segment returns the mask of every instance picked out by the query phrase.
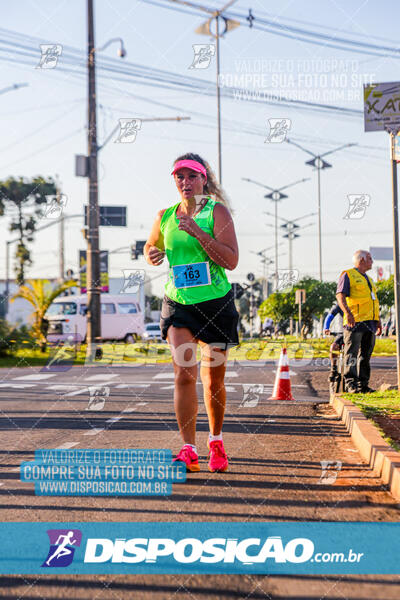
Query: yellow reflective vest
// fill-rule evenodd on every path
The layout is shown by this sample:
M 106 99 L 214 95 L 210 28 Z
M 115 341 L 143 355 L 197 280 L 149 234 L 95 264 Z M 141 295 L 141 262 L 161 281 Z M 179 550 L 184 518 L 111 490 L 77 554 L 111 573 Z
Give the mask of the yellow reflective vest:
M 373 320 L 379 321 L 379 303 L 377 297 L 377 291 L 374 283 L 370 277 L 362 275 L 357 269 L 354 268 L 343 271 L 342 276 L 345 272 L 348 275 L 350 283 L 350 295 L 346 298 L 347 304 L 354 317 L 355 321 L 358 322 Z M 344 312 L 343 321 L 343 325 L 347 325 L 347 316 Z M 366 277 L 367 277 L 370 284 L 369 287 Z

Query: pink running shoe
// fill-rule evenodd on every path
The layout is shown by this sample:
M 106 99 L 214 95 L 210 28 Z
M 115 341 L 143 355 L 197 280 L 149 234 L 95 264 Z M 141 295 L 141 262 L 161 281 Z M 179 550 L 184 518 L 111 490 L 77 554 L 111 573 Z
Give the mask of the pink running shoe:
M 178 454 L 173 460 L 173 462 L 180 461 L 186 464 L 186 470 L 192 472 L 196 472 L 200 471 L 200 467 L 198 461 L 198 455 L 194 451 L 190 445 L 184 445 Z
M 209 461 L 208 465 L 209 471 L 214 472 L 225 472 L 228 468 L 228 459 L 224 447 L 222 439 L 216 441 L 208 442 L 209 454 Z

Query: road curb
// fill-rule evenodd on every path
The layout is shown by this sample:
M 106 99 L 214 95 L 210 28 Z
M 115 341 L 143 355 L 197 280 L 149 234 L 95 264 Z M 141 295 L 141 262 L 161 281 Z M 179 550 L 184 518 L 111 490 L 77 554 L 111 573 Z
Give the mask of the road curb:
M 387 485 L 391 493 L 396 500 L 400 500 L 400 453 L 394 450 L 382 437 L 379 431 L 375 425 L 365 417 L 361 410 L 357 407 L 349 400 L 344 399 L 336 395 L 332 395 L 330 399 L 330 403 L 348 430 L 355 445 L 359 451 L 362 457 L 369 465 L 375 474 L 382 479 L 383 483 Z

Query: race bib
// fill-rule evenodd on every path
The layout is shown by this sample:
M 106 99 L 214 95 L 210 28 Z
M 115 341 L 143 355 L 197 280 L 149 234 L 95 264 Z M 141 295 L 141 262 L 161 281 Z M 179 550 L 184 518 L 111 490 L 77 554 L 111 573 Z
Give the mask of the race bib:
M 201 286 L 209 285 L 211 284 L 211 280 L 208 262 L 202 262 L 196 263 L 172 266 L 174 283 L 177 289 Z

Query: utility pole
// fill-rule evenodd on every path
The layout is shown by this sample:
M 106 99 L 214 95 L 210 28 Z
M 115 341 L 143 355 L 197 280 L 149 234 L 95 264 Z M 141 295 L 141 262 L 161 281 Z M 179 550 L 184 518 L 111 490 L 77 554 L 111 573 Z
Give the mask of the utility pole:
M 65 230 L 64 213 L 62 209 L 59 222 L 59 265 L 60 273 L 59 273 L 61 284 L 65 279 Z M 61 206 L 61 194 L 60 183 L 57 176 L 56 198 L 58 206 Z
M 254 301 L 253 286 L 253 282 L 251 282 L 250 287 L 250 337 L 252 340 L 253 336 L 253 329 L 254 311 Z
M 221 121 L 221 99 L 219 82 L 220 72 L 220 46 L 219 23 L 219 14 L 215 17 L 216 25 L 216 63 L 217 71 L 216 75 L 217 93 L 217 117 L 218 139 L 218 171 L 219 183 L 222 184 L 222 160 Z
M 250 252 L 260 257 L 263 267 L 263 299 L 268 298 L 268 279 L 267 274 L 269 265 L 273 264 L 273 260 L 267 257 L 265 253 L 273 248 L 273 246 L 264 249 L 257 252 L 251 250 Z M 282 246 L 282 243 L 278 244 Z
M 400 337 L 399 333 L 400 321 L 400 277 L 399 264 L 400 260 L 399 243 L 398 189 L 397 176 L 397 163 L 395 155 L 395 140 L 397 131 L 390 131 L 391 162 L 392 180 L 392 195 L 393 203 L 392 207 L 393 223 L 393 248 L 394 270 L 394 285 L 396 325 L 396 351 L 397 373 L 397 385 L 399 391 L 400 389 Z
M 201 24 L 195 31 L 195 33 L 210 36 L 216 40 L 216 69 L 217 119 L 218 167 L 218 178 L 220 185 L 222 182 L 222 151 L 221 128 L 221 105 L 219 79 L 220 77 L 220 38 L 224 36 L 227 32 L 239 26 L 239 22 L 225 17 L 222 13 L 238 0 L 230 0 L 221 8 L 217 10 L 213 10 L 186 0 L 172 0 L 170 1 L 197 9 L 211 15 L 206 22 Z M 224 29 L 220 34 L 219 22 L 220 18 L 223 23 Z M 215 18 L 215 34 L 211 29 L 211 23 Z
M 87 244 L 87 348 L 88 356 L 92 357 L 97 346 L 101 341 L 100 289 L 99 220 L 97 162 L 97 138 L 96 105 L 95 58 L 93 0 L 87 0 L 88 34 L 88 163 L 89 197 L 87 221 L 88 225 Z
M 302 226 L 297 225 L 297 222 L 305 218 L 316 215 L 316 213 L 311 213 L 295 219 L 289 220 L 282 217 L 279 217 L 280 220 L 285 222 L 279 227 L 286 229 L 287 233 L 282 237 L 288 238 L 289 244 L 289 270 L 292 271 L 293 269 L 293 249 L 292 244 L 293 240 L 300 236 L 298 235 L 298 231 L 303 229 L 312 225 L 312 223 Z M 266 212 L 267 215 L 274 216 L 270 213 Z
M 271 190 L 271 193 L 264 196 L 265 198 L 269 199 L 275 203 L 274 220 L 275 218 L 275 272 L 274 276 L 275 282 L 275 292 L 278 287 L 279 278 L 278 267 L 278 209 L 277 205 L 279 201 L 289 197 L 281 191 L 298 184 L 309 180 L 309 178 L 305 178 L 284 186 L 278 189 L 274 188 L 248 178 L 241 178 L 245 181 L 250 182 L 265 188 Z
M 314 167 L 317 171 L 317 192 L 318 196 L 317 200 L 318 204 L 318 250 L 319 278 L 321 282 L 323 277 L 322 262 L 322 236 L 321 213 L 321 196 L 320 171 L 323 169 L 332 167 L 332 165 L 323 159 L 323 157 L 343 149 L 357 145 L 353 143 L 345 144 L 332 150 L 326 152 L 322 154 L 318 155 L 305 148 L 299 144 L 287 138 L 286 142 L 292 144 L 313 157 L 311 160 L 306 161 L 305 165 Z
M 60 249 L 60 279 L 62 283 L 65 278 L 65 231 L 64 218 L 63 214 L 61 214 L 59 226 Z
M 5 318 L 7 318 L 8 311 L 9 307 L 9 265 L 10 245 L 11 241 L 6 241 L 6 273 L 5 292 L 5 296 L 6 296 L 5 300 L 6 304 L 5 309 Z

